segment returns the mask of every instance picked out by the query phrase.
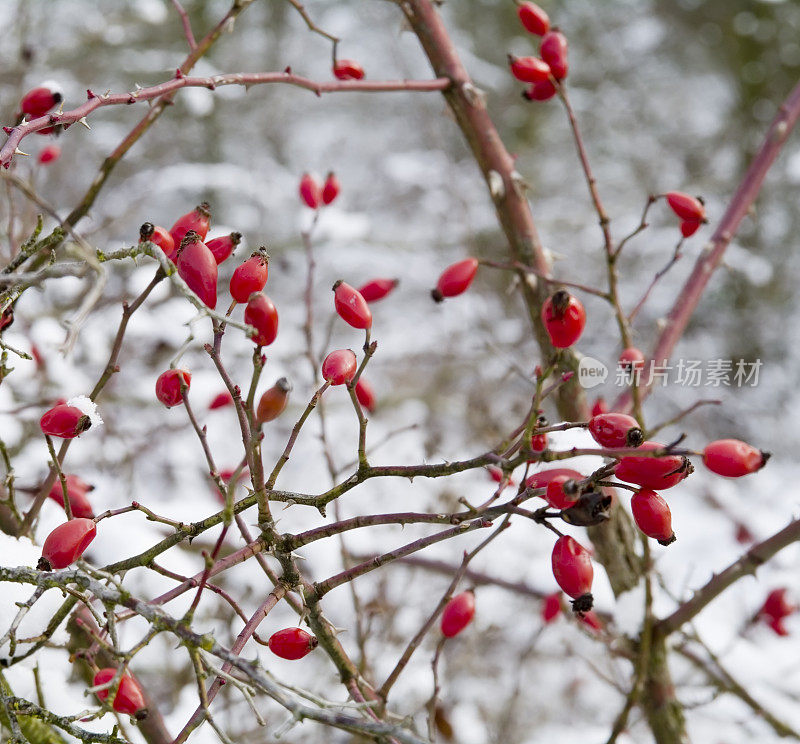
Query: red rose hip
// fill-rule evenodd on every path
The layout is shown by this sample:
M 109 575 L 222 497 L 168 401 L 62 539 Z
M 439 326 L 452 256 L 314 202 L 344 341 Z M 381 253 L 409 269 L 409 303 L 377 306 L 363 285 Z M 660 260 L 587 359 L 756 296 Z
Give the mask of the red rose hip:
M 318 209 L 322 201 L 321 187 L 315 178 L 310 173 L 304 173 L 301 178 L 299 186 L 299 193 L 302 200 L 310 209 Z
M 556 509 L 562 510 L 567 509 L 575 504 L 578 498 L 578 488 L 575 479 L 567 475 L 558 475 L 547 483 L 545 498 L 549 505 Z
M 184 238 L 190 230 L 198 234 L 201 241 L 204 240 L 208 232 L 210 224 L 210 206 L 207 202 L 203 202 L 192 211 L 182 216 L 175 222 L 170 231 L 175 246 L 179 247 Z
M 217 263 L 212 253 L 202 241 L 198 233 L 190 229 L 183 238 L 177 253 L 177 265 L 178 273 L 188 286 L 208 308 L 215 309 L 217 301 L 217 284 L 218 272 Z
M 531 450 L 535 453 L 540 453 L 545 451 L 548 446 L 548 440 L 546 432 L 545 434 L 535 434 L 531 436 L 530 445 Z
M 567 348 L 573 345 L 580 337 L 585 326 L 586 318 L 585 310 L 581 302 L 562 288 L 557 291 L 543 303 L 541 315 L 542 320 L 552 344 L 556 348 Z
M 615 475 L 620 480 L 642 486 L 647 489 L 662 490 L 675 486 L 693 472 L 693 468 L 687 457 L 680 455 L 666 455 L 658 457 L 654 457 L 631 455 L 622 458 L 615 467 Z M 650 441 L 645 441 L 636 451 L 662 449 L 664 445 Z
M 168 258 L 174 262 L 177 260 L 177 247 L 171 235 L 165 228 L 146 221 L 140 228 L 140 235 L 139 242 L 151 242 L 159 246 Z
M 356 396 L 361 406 L 369 412 L 373 412 L 375 408 L 376 402 L 375 394 L 373 389 L 369 382 L 367 382 L 363 376 L 360 376 L 356 384 L 355 389 Z
M 526 30 L 535 35 L 542 36 L 547 33 L 550 27 L 550 22 L 547 13 L 540 7 L 532 2 L 523 2 L 518 5 L 517 12 L 519 19 Z
M 58 526 L 48 535 L 42 547 L 42 554 L 37 566 L 39 570 L 46 571 L 65 568 L 80 558 L 96 535 L 96 525 L 94 520 L 85 518 L 75 518 Z
M 544 101 L 549 100 L 557 94 L 557 89 L 551 80 L 548 79 L 543 81 L 533 84 L 523 92 L 523 96 L 526 100 L 533 101 Z
M 597 633 L 601 632 L 603 629 L 603 623 L 594 611 L 590 609 L 590 611 L 580 613 L 578 617 L 581 623 L 588 627 L 592 632 Z
M 233 232 L 228 235 L 215 238 L 206 242 L 206 246 L 210 250 L 218 265 L 224 261 L 230 256 L 241 241 L 242 235 L 238 232 Z
M 591 412 L 592 417 L 609 412 L 608 406 L 604 398 L 598 397 L 595 401 L 592 407 Z
M 266 346 L 271 344 L 276 340 L 278 329 L 278 313 L 272 301 L 262 293 L 252 295 L 244 310 L 244 322 L 248 325 L 253 326 L 257 331 L 256 335 L 250 338 L 257 346 Z
M 757 614 L 761 616 L 776 620 L 781 620 L 797 611 L 797 606 L 790 603 L 787 599 L 787 588 L 784 587 L 771 590 Z
M 591 593 L 591 589 L 593 578 L 593 569 L 589 552 L 570 536 L 561 536 L 554 546 L 551 558 L 553 575 L 561 589 L 573 599 L 573 608 L 577 611 L 587 611 L 591 609 L 593 601 Z
M 486 469 L 493 481 L 497 483 L 501 483 L 505 480 L 506 482 L 505 487 L 515 485 L 515 482 L 510 477 L 510 473 L 508 477 L 507 477 L 504 471 L 498 465 L 486 465 Z
M 350 383 L 354 377 L 357 370 L 357 361 L 356 356 L 352 350 L 348 349 L 332 351 L 327 355 L 322 364 L 322 376 L 329 384 L 334 386 Z
M 372 316 L 370 308 L 360 292 L 340 279 L 333 285 L 335 310 L 340 317 L 351 326 L 358 329 L 369 329 L 372 324 Z
M 341 59 L 335 61 L 333 68 L 333 73 L 336 78 L 340 80 L 362 80 L 365 76 L 364 68 L 356 61 L 348 59 Z
M 268 645 L 270 649 L 273 653 L 281 658 L 289 660 L 298 660 L 304 657 L 314 649 L 318 644 L 318 639 L 300 628 L 286 628 L 275 633 L 269 638 Z
M 540 53 L 543 61 L 549 66 L 554 78 L 561 80 L 567 76 L 568 72 L 568 45 L 567 40 L 563 33 L 557 30 L 551 30 L 544 35 L 540 47 Z
M 191 386 L 192 382 L 192 373 L 184 369 L 170 369 L 161 373 L 156 381 L 156 396 L 167 408 L 171 408 L 183 402 L 183 393 L 181 390 L 181 383 L 186 386 L 187 391 Z
M 584 477 L 581 473 L 573 469 L 565 468 L 550 468 L 552 469 L 542 471 L 535 473 L 528 478 L 525 483 L 526 487 L 531 489 L 546 488 L 552 480 L 561 476 L 566 476 L 566 478 L 581 481 Z
M 453 297 L 461 294 L 468 289 L 475 277 L 479 264 L 477 258 L 467 258 L 448 267 L 442 272 L 437 283 L 437 287 L 431 293 L 434 300 L 439 303 L 446 297 Z
M 44 434 L 66 439 L 71 439 L 78 436 L 91 427 L 91 419 L 80 408 L 63 403 L 55 406 L 45 413 L 40 420 L 40 428 Z
M 594 416 L 589 422 L 588 430 L 595 441 L 602 446 L 611 449 L 615 449 L 627 447 L 637 447 L 643 443 L 644 435 L 636 420 L 632 416 L 621 413 L 605 413 Z
M 269 258 L 265 247 L 261 247 L 257 252 L 252 253 L 250 258 L 245 261 L 234 270 L 229 287 L 232 298 L 238 303 L 247 303 L 251 294 L 262 291 L 267 281 Z
M 508 59 L 511 71 L 514 77 L 518 80 L 529 83 L 541 83 L 549 80 L 551 73 L 551 67 L 543 60 L 532 56 L 518 57 L 509 54 Z
M 112 707 L 115 711 L 132 716 L 140 720 L 147 716 L 147 711 L 143 693 L 138 681 L 127 671 L 121 676 Z M 96 687 L 110 682 L 117 675 L 117 668 L 105 668 L 100 670 L 94 675 L 93 686 Z M 104 701 L 109 697 L 109 688 L 95 692 L 98 699 Z
M 52 144 L 47 146 L 40 151 L 38 158 L 39 164 L 49 164 L 59 159 L 61 155 L 61 148 L 57 145 Z
M 661 545 L 669 545 L 676 540 L 671 523 L 671 513 L 669 507 L 663 498 L 653 490 L 646 489 L 637 492 L 631 499 L 631 506 L 635 522 L 641 531 L 647 536 L 657 540 Z
M 724 439 L 708 443 L 703 452 L 703 460 L 706 467 L 716 474 L 728 477 L 740 477 L 757 471 L 765 465 L 770 455 L 742 441 L 733 439 Z
M 454 637 L 462 631 L 473 619 L 475 612 L 475 601 L 474 594 L 470 589 L 455 596 L 446 604 L 442 614 L 440 626 L 443 635 L 448 638 Z
M 225 390 L 216 395 L 208 405 L 209 410 L 216 410 L 233 404 L 233 397 L 229 391 Z
M 336 199 L 340 191 L 340 183 L 335 173 L 329 172 L 324 183 L 321 196 L 324 205 L 329 205 Z
M 388 294 L 394 290 L 399 283 L 399 279 L 389 279 L 379 278 L 370 281 L 363 285 L 358 290 L 367 302 L 374 302 L 385 298 Z
M 180 369 L 170 369 L 160 374 L 156 381 L 155 390 L 157 399 L 168 408 L 178 405 L 183 402 L 182 384 L 189 390 L 191 383 L 191 374 L 189 371 Z
M 88 519 L 92 519 L 94 515 L 92 507 L 86 494 L 95 488 L 88 484 L 78 476 L 73 474 L 65 475 L 67 491 L 71 510 L 73 517 Z M 60 479 L 57 478 L 48 495 L 52 499 L 63 508 L 65 504 L 63 489 Z
M 544 623 L 548 624 L 554 622 L 561 613 L 562 609 L 561 596 L 561 592 L 555 592 L 546 596 L 543 601 L 541 609 L 541 617 Z
M 685 220 L 680 223 L 681 234 L 685 239 L 693 235 L 700 228 L 703 223 L 700 221 L 695 221 Z
M 20 113 L 26 115 L 30 119 L 37 118 L 44 115 L 62 101 L 62 96 L 60 92 L 55 91 L 48 87 L 41 86 L 32 89 L 25 94 L 20 103 Z
M 782 619 L 773 618 L 767 622 L 769 626 L 778 636 L 789 636 L 789 631 L 785 626 Z
M 706 218 L 705 206 L 699 198 L 694 197 L 682 192 L 673 191 L 666 194 L 666 198 L 669 205 L 675 214 L 684 221 L 705 222 Z
M 0 332 L 9 327 L 13 324 L 14 320 L 14 314 L 13 305 L 9 305 L 6 309 L 0 312 Z

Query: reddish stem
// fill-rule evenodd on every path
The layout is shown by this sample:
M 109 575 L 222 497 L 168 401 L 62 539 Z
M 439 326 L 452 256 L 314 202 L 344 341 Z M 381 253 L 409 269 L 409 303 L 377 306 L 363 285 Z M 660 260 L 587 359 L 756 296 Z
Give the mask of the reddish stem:
M 771 124 L 759 150 L 740 183 L 707 248 L 699 257 L 692 272 L 667 317 L 666 324 L 659 337 L 652 355 L 653 360 L 668 360 L 686 328 L 714 271 L 721 263 L 726 249 L 757 197 L 770 167 L 782 149 L 800 114 L 800 83 L 798 83 L 785 100 Z M 613 410 L 628 411 L 631 405 L 630 392 L 626 392 L 614 403 Z M 641 395 L 647 395 L 651 387 L 642 386 Z
M 309 90 L 320 96 L 324 93 L 345 92 L 443 91 L 451 84 L 448 79 L 420 80 L 374 81 L 367 80 L 319 82 L 287 72 L 271 72 L 267 73 L 238 73 L 222 74 L 209 77 L 185 77 L 181 74 L 169 81 L 153 86 L 126 93 L 94 96 L 77 108 L 61 113 L 46 114 L 21 124 L 12 129 L 6 142 L 0 151 L 0 165 L 8 168 L 21 141 L 31 133 L 55 125 L 69 125 L 79 122 L 85 123 L 85 118 L 98 108 L 114 105 L 126 105 L 159 98 L 187 87 L 202 87 L 213 90 L 217 87 L 232 85 L 248 86 L 275 83 L 289 84 Z

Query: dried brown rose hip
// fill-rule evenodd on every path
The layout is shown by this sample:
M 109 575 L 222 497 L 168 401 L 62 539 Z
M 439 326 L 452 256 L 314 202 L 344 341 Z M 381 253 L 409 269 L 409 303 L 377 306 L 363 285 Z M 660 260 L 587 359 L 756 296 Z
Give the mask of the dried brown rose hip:
M 292 385 L 286 377 L 280 377 L 273 386 L 264 392 L 261 397 L 257 408 L 256 417 L 259 423 L 265 423 L 273 420 L 279 416 L 285 409 L 288 402 L 288 396 L 292 389 Z

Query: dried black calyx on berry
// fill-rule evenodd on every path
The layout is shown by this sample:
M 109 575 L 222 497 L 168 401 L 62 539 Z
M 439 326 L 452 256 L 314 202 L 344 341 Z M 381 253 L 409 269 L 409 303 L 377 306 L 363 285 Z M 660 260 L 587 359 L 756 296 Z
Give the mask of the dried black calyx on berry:
M 626 434 L 626 446 L 631 447 L 639 447 L 645 441 L 642 429 L 637 427 L 631 427 Z
M 565 495 L 572 497 L 577 497 L 579 493 L 579 485 L 577 481 L 573 479 L 571 479 L 564 482 L 562 489 Z
M 176 260 L 186 247 L 195 243 L 202 242 L 202 240 L 197 232 L 193 230 L 188 230 L 184 237 L 181 241 L 178 249 L 176 255 Z
M 140 242 L 149 241 L 153 235 L 155 228 L 152 222 L 146 222 L 141 225 L 139 233 Z
M 610 495 L 602 491 L 591 490 L 582 493 L 574 505 L 560 512 L 560 517 L 569 524 L 576 526 L 592 526 L 600 524 L 609 518 L 609 511 L 613 500 Z
M 572 609 L 574 613 L 582 613 L 590 611 L 593 606 L 593 595 L 590 593 L 586 593 L 571 601 Z
M 552 295 L 551 300 L 553 309 L 556 315 L 559 316 L 563 315 L 566 311 L 569 305 L 571 298 L 571 296 L 566 289 L 559 289 Z

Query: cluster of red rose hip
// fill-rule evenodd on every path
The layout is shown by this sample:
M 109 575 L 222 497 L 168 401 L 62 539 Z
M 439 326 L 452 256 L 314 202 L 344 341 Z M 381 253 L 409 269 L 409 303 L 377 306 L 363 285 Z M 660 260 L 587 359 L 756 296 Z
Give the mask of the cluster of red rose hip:
M 554 97 L 558 91 L 559 82 L 567 77 L 568 69 L 568 43 L 563 33 L 555 27 L 551 28 L 550 20 L 546 12 L 533 2 L 520 2 L 517 8 L 519 19 L 526 30 L 535 35 L 542 37 L 540 47 L 540 57 L 527 56 L 523 57 L 516 57 L 512 55 L 508 57 L 511 71 L 515 78 L 530 85 L 522 95 L 528 100 L 545 101 Z
M 666 453 L 659 456 L 634 454 L 615 457 L 614 474 L 619 480 L 637 486 L 630 503 L 635 522 L 644 534 L 667 546 L 675 540 L 669 506 L 658 492 L 675 486 L 694 470 L 690 462 L 684 455 Z M 593 569 L 589 552 L 570 536 L 565 535 L 558 538 L 551 556 L 553 574 L 560 588 L 573 599 L 573 608 L 579 612 L 588 611 L 592 606 L 591 591 Z M 645 439 L 637 420 L 626 414 L 596 410 L 586 427 L 596 442 L 607 450 L 631 449 L 639 453 L 666 450 L 665 445 Z M 569 348 L 579 340 L 585 326 L 586 314 L 582 303 L 565 289 L 558 289 L 543 303 L 541 318 L 552 345 L 558 350 Z M 530 489 L 544 489 L 543 498 L 571 524 L 588 524 L 569 518 L 589 492 L 580 488 L 585 475 L 569 468 L 554 468 L 531 475 L 524 484 Z M 728 477 L 738 477 L 760 470 L 769 456 L 741 440 L 725 439 L 709 443 L 702 452 L 704 464 L 713 472 Z M 471 285 L 479 266 L 478 259 L 470 258 L 451 265 L 441 275 L 432 296 L 438 301 L 461 294 Z M 680 192 L 671 192 L 665 196 L 670 206 L 684 222 L 691 220 L 700 223 L 706 219 L 701 201 Z M 638 349 L 630 348 L 623 352 L 620 361 L 631 369 L 643 367 L 645 357 Z M 534 454 L 544 452 L 548 447 L 546 434 L 533 431 L 529 447 Z M 490 472 L 497 482 L 508 481 L 508 475 L 497 467 Z M 543 370 L 537 366 L 536 376 L 541 379 Z
M 210 226 L 209 206 L 204 203 L 178 219 L 170 230 L 145 222 L 140 231 L 140 243 L 150 242 L 161 249 L 191 290 L 212 310 L 217 302 L 217 266 L 232 255 L 242 236 L 236 233 L 204 242 Z M 80 558 L 96 536 L 96 523 L 88 494 L 93 488 L 75 474 L 67 474 L 63 486 L 59 479 L 48 495 L 65 509 L 65 490 L 72 518 L 52 531 L 44 541 L 39 570 L 64 569 Z M 274 304 L 263 292 L 268 276 L 268 256 L 262 247 L 234 270 L 229 286 L 233 309 L 236 304 L 245 304 L 244 321 L 256 330 L 251 340 L 259 347 L 273 343 L 277 336 L 278 316 Z M 369 305 L 388 296 L 398 284 L 398 279 L 376 278 L 357 289 L 340 280 L 333 285 L 335 312 L 351 326 L 363 330 L 372 328 L 372 313 Z M 91 417 L 81 405 L 61 401 L 41 416 L 40 425 L 44 435 L 68 439 L 76 437 L 91 427 Z M 299 628 L 288 628 L 277 632 L 269 640 L 269 647 L 277 655 L 287 659 L 300 659 L 317 645 L 316 638 Z M 327 355 L 321 366 L 322 378 L 330 385 L 352 385 L 357 369 L 356 355 L 351 349 L 339 349 Z M 155 385 L 156 398 L 168 408 L 181 404 L 191 384 L 191 372 L 184 369 L 169 369 L 158 376 Z M 286 408 L 292 384 L 283 376 L 260 397 L 255 416 L 259 426 L 276 419 Z M 301 180 L 299 191 L 302 201 L 314 209 L 331 203 L 339 193 L 339 181 L 330 173 L 322 188 L 306 173 Z M 116 710 L 133 715 L 144 708 L 138 684 L 127 671 L 121 680 L 114 704 Z M 376 406 L 375 392 L 362 375 L 353 386 L 360 405 L 370 413 Z M 216 396 L 208 408 L 213 409 L 232 404 L 233 397 L 227 391 Z M 108 669 L 98 671 L 94 686 L 108 682 L 116 671 Z M 103 700 L 108 691 L 100 691 L 97 695 Z M 220 475 L 232 477 L 232 471 Z
M 170 230 L 145 222 L 140 232 L 140 241 L 158 245 L 193 292 L 212 310 L 217 302 L 217 265 L 230 256 L 241 238 L 238 232 L 203 243 L 211 222 L 207 203 L 178 219 Z M 674 540 L 669 507 L 657 491 L 673 487 L 693 471 L 686 456 L 666 453 L 656 457 L 632 454 L 616 458 L 614 473 L 619 480 L 639 486 L 630 503 L 634 518 L 643 533 L 666 545 Z M 66 487 L 73 518 L 53 530 L 44 541 L 40 570 L 64 569 L 80 558 L 97 533 L 87 494 L 91 488 L 75 475 L 67 475 L 65 484 L 57 483 L 49 495 L 63 506 Z M 263 247 L 235 269 L 229 287 L 234 306 L 246 303 L 244 321 L 256 330 L 253 341 L 259 347 L 271 344 L 277 336 L 278 318 L 275 306 L 262 291 L 268 279 L 268 258 Z M 569 535 L 561 535 L 552 550 L 552 570 L 559 587 L 573 599 L 573 608 L 592 628 L 598 625 L 591 615 L 593 569 L 589 552 Z M 579 340 L 587 317 L 581 302 L 562 288 L 545 300 L 540 317 L 555 349 L 567 349 Z M 333 285 L 335 312 L 355 329 L 370 330 L 373 321 L 369 304 L 386 296 L 397 286 L 397 279 L 376 279 L 357 289 L 340 280 Z M 628 414 L 597 412 L 585 426 L 600 446 L 609 450 L 630 449 L 640 452 L 665 449 L 663 444 L 646 441 L 637 421 Z M 722 476 L 737 477 L 756 471 L 764 465 L 768 456 L 744 442 L 728 439 L 709 443 L 702 453 L 706 467 Z M 565 518 L 586 494 L 580 491 L 584 475 L 572 469 L 555 468 L 532 475 L 525 484 L 528 489 L 545 489 L 544 499 Z M 91 419 L 81 407 L 60 403 L 42 415 L 40 426 L 45 435 L 72 439 L 90 427 Z M 468 258 L 445 268 L 431 294 L 436 302 L 462 294 L 471 286 L 480 263 L 476 258 Z M 269 648 L 284 659 L 301 659 L 318 644 L 315 638 L 300 628 L 286 628 L 270 636 Z M 322 376 L 329 385 L 352 385 L 357 371 L 356 354 L 348 348 L 330 352 L 321 365 Z M 441 616 L 442 635 L 452 637 L 468 625 L 475 613 L 474 597 L 470 590 L 450 599 Z M 167 408 L 180 404 L 191 383 L 191 372 L 170 368 L 156 380 L 156 396 Z M 256 414 L 259 425 L 275 419 L 285 408 L 292 385 L 283 377 L 261 396 Z M 300 182 L 300 198 L 312 209 L 328 204 L 339 194 L 339 184 L 331 174 L 322 188 L 306 173 Z M 680 218 L 706 218 L 700 202 L 676 191 L 665 196 Z M 117 695 L 121 706 L 134 707 L 138 686 L 130 676 L 123 676 Z M 359 376 L 355 388 L 360 404 L 372 411 L 375 394 Z M 547 450 L 547 436 L 534 432 L 529 446 L 534 454 Z M 638 350 L 626 350 L 629 365 L 643 364 L 644 358 Z M 554 617 L 555 596 L 544 605 L 548 621 Z M 211 405 L 228 405 L 230 396 L 221 395 Z M 101 670 L 98 675 L 107 675 L 115 670 Z M 500 472 L 499 478 L 508 480 L 508 474 Z

